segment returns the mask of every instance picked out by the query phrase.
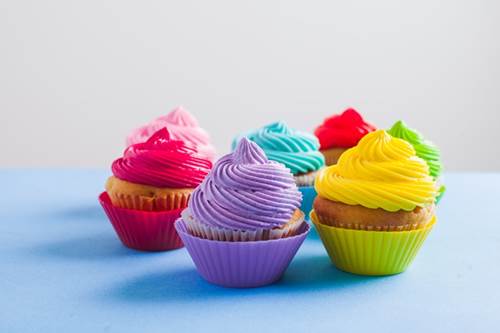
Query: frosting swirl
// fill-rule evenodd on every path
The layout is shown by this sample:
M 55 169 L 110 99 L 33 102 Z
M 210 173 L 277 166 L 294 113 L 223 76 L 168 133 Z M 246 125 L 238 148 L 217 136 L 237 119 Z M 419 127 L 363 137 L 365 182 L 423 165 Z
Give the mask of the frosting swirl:
M 429 167 L 430 175 L 435 178 L 440 176 L 442 169 L 442 164 L 440 158 L 440 151 L 432 142 L 425 140 L 421 133 L 408 127 L 404 122 L 400 120 L 395 123 L 387 132 L 394 137 L 402 139 L 410 143 L 414 148 L 416 152 L 416 155 L 426 161 Z
M 238 144 L 233 153 L 226 155 L 219 160 L 200 186 L 192 193 L 188 206 L 189 211 L 196 220 L 207 225 L 235 230 L 242 230 L 271 229 L 286 224 L 301 204 L 301 194 L 295 184 L 294 179 L 289 170 L 281 164 L 268 160 L 263 150 L 254 143 L 244 138 Z
M 437 194 L 436 185 L 429 173 L 429 169 L 425 161 L 416 156 L 415 150 L 408 142 L 391 136 L 383 130 L 378 130 L 366 135 L 357 146 L 348 150 L 342 154 L 337 164 L 321 170 L 315 181 L 315 188 L 319 195 L 327 199 L 353 205 L 361 205 L 365 207 L 374 209 L 379 208 L 392 212 L 400 210 L 411 211 L 417 207 L 424 207 L 433 203 Z
M 313 135 L 303 132 L 290 129 L 284 122 L 276 122 L 263 127 L 253 132 L 248 133 L 245 137 L 254 142 L 263 149 L 268 158 L 281 163 L 291 170 L 294 175 L 319 170 L 325 163 L 323 155 L 319 151 L 319 142 Z M 233 148 L 234 148 L 241 136 L 233 141 Z
M 128 147 L 133 144 L 145 142 L 157 131 L 162 128 L 167 127 L 170 133 L 172 139 L 185 141 L 187 143 L 197 148 L 199 154 L 213 162 L 215 155 L 215 148 L 210 142 L 210 138 L 208 134 L 204 129 L 200 128 L 196 119 L 185 109 L 181 105 L 164 116 L 162 116 L 132 131 L 127 138 L 126 142 Z
M 314 133 L 319 140 L 320 144 L 320 149 L 327 149 L 335 147 L 348 148 L 355 146 L 359 141 L 363 137 L 368 133 L 374 131 L 376 128 L 372 125 L 364 121 L 360 114 L 354 108 L 350 108 L 338 115 L 334 115 L 325 119 L 323 123 L 317 127 Z
M 211 168 L 212 164 L 197 153 L 196 149 L 187 145 L 182 141 L 171 139 L 167 128 L 162 128 L 152 135 L 146 142 L 132 145 L 125 150 L 123 156 L 112 163 L 112 172 L 117 178 L 134 183 L 164 188 L 193 188 L 200 184 Z

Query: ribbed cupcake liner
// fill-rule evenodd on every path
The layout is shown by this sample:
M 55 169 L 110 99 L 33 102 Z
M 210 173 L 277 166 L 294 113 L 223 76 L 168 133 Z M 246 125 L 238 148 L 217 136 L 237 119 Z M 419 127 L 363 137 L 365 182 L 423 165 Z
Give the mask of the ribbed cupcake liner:
M 294 175 L 294 179 L 297 186 L 312 186 L 314 183 L 314 181 L 318 171 L 313 171 L 305 174 L 298 175 Z
M 113 204 L 118 207 L 143 211 L 167 211 L 186 208 L 191 193 L 184 190 L 177 192 L 173 191 L 160 196 L 151 197 L 127 194 L 115 192 L 108 193 Z
M 419 250 L 432 228 L 436 222 L 435 216 L 424 228 L 408 231 L 369 231 L 339 228 L 330 226 L 320 223 L 313 209 L 310 215 L 331 260 L 335 266 L 341 270 L 355 274 L 366 275 L 390 275 L 400 273 L 406 270 L 417 254 Z
M 183 244 L 176 231 L 174 225 L 176 219 L 180 216 L 182 209 L 159 212 L 152 212 L 128 209 L 114 206 L 111 201 L 107 193 L 103 192 L 99 197 L 99 201 L 108 217 L 118 236 L 124 245 L 130 248 L 143 251 L 161 251 L 174 249 L 182 247 Z
M 408 224 L 400 225 L 387 225 L 375 226 L 363 224 L 355 222 L 347 222 L 347 223 L 339 221 L 333 217 L 314 213 L 319 223 L 323 225 L 340 228 L 349 229 L 359 230 L 374 231 L 407 231 L 414 230 L 422 228 L 426 225 L 432 221 L 426 221 L 419 223 Z
M 210 283 L 226 287 L 243 288 L 259 287 L 273 283 L 281 277 L 309 232 L 310 228 L 307 223 L 303 223 L 299 235 L 274 240 L 238 242 L 208 240 L 191 235 L 188 230 L 185 221 L 178 219 L 175 224 L 176 229 L 184 243 L 200 275 Z
M 292 236 L 298 233 L 298 231 L 302 225 L 305 216 L 303 212 L 300 212 L 300 215 L 289 222 L 281 228 L 270 229 L 258 229 L 250 231 L 234 230 L 211 226 L 206 225 L 198 221 L 190 214 L 189 209 L 185 209 L 181 214 L 182 219 L 183 219 L 190 234 L 194 236 L 211 240 L 226 241 L 237 241 L 241 242 L 246 241 L 256 241 L 269 240 L 283 238 Z
M 301 209 L 305 214 L 307 220 L 309 218 L 309 214 L 312 209 L 314 200 L 317 194 L 314 188 L 314 186 L 300 186 L 298 188 L 302 194 L 302 202 L 300 210 Z

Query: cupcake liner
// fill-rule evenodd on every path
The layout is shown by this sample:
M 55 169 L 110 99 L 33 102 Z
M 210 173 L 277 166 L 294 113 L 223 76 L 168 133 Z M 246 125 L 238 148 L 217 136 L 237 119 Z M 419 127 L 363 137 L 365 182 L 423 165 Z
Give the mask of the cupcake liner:
M 187 229 L 191 235 L 202 238 L 211 240 L 239 242 L 254 241 L 258 241 L 278 239 L 292 236 L 298 233 L 298 231 L 302 225 L 305 216 L 302 211 L 300 217 L 289 222 L 281 228 L 267 229 L 257 229 L 252 231 L 234 230 L 206 225 L 198 221 L 190 214 L 189 209 L 185 209 L 180 215 L 186 224 Z
M 108 193 L 113 204 L 114 205 L 121 208 L 131 209 L 143 211 L 167 211 L 181 209 L 186 207 L 191 193 L 184 191 L 173 191 L 160 196 L 151 197 L 119 193 L 112 191 Z
M 220 286 L 238 288 L 248 288 L 268 285 L 280 279 L 310 230 L 308 223 L 302 223 L 300 234 L 290 237 L 272 240 L 260 241 L 236 242 L 208 240 L 190 235 L 184 220 L 178 219 L 174 225 L 184 243 L 200 275 L 209 282 Z
M 314 171 L 299 175 L 294 175 L 294 179 L 296 183 L 296 185 L 300 187 L 303 186 L 312 186 L 314 183 L 314 181 L 318 171 Z
M 328 253 L 332 262 L 338 269 L 355 274 L 366 275 L 388 275 L 400 273 L 406 270 L 417 254 L 424 241 L 436 222 L 436 216 L 423 228 L 409 231 L 396 231 L 392 232 L 380 231 L 370 231 L 339 228 L 326 225 L 320 223 L 313 209 L 310 215 L 313 222 Z
M 305 214 L 307 219 L 308 217 L 309 219 L 309 214 L 312 209 L 314 200 L 317 194 L 314 188 L 314 186 L 300 186 L 298 188 L 302 194 L 302 202 L 300 210 L 301 209 Z
M 356 230 L 375 231 L 379 232 L 384 231 L 391 232 L 416 230 L 425 227 L 432 220 L 419 223 L 408 224 L 400 225 L 388 225 L 378 226 L 368 225 L 357 223 L 346 223 L 340 222 L 333 218 L 325 215 L 321 215 L 314 213 L 319 223 L 328 226 L 339 228 Z
M 160 212 L 151 212 L 127 209 L 114 206 L 111 201 L 107 193 L 103 192 L 99 197 L 99 201 L 122 243 L 127 247 L 138 250 L 145 251 L 161 251 L 179 248 L 183 246 L 182 242 L 175 230 L 174 223 L 176 219 L 180 216 L 182 209 Z

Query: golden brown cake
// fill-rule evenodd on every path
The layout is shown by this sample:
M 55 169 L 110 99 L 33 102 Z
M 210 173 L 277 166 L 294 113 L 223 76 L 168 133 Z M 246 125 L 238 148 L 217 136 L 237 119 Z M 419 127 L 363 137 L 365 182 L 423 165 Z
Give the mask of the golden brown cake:
M 160 211 L 178 209 L 186 207 L 189 196 L 193 190 L 189 188 L 182 189 L 160 188 L 152 186 L 132 183 L 118 178 L 114 176 L 110 176 L 106 183 L 105 188 L 111 200 L 112 204 L 119 207 L 147 211 Z
M 345 152 L 348 148 L 332 148 L 328 149 L 323 149 L 319 151 L 324 155 L 325 159 L 325 164 L 328 166 L 336 164 L 338 160 L 344 151 Z
M 351 229 L 383 231 L 393 231 L 412 230 L 423 227 L 431 220 L 434 214 L 435 206 L 431 205 L 423 208 L 418 206 L 413 211 L 406 211 L 388 212 L 382 209 L 372 209 L 366 208 L 360 205 L 349 205 L 339 202 L 331 201 L 320 197 L 316 197 L 313 207 L 321 223 L 332 226 Z

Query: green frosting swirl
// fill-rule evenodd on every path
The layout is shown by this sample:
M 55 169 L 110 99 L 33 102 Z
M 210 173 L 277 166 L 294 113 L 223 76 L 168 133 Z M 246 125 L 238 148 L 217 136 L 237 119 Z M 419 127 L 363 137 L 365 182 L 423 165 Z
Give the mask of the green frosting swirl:
M 291 129 L 283 122 L 275 122 L 242 136 L 236 138 L 233 142 L 232 146 L 233 150 L 241 138 L 245 137 L 254 142 L 262 148 L 269 159 L 284 164 L 295 175 L 318 170 L 325 165 L 324 157 L 319 151 L 319 142 L 317 138 L 311 134 Z
M 415 130 L 408 127 L 402 120 L 398 121 L 387 131 L 391 136 L 402 139 L 412 144 L 416 152 L 416 155 L 426 161 L 429 167 L 430 175 L 436 179 L 441 173 L 443 167 L 440 158 L 440 151 L 433 143 L 423 138 L 422 134 Z

